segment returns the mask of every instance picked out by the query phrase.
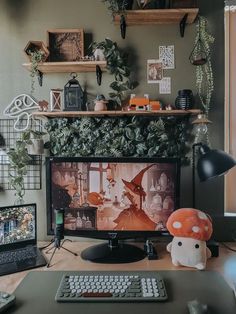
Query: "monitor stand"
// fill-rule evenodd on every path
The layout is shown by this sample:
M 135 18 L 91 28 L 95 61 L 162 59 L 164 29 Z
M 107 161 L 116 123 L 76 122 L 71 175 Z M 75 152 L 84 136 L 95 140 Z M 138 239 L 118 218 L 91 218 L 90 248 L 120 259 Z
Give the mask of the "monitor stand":
M 147 256 L 144 250 L 133 245 L 121 243 L 116 239 L 109 239 L 107 243 L 95 245 L 88 248 L 82 251 L 81 255 L 82 259 L 97 263 L 129 263 L 138 261 L 143 259 Z

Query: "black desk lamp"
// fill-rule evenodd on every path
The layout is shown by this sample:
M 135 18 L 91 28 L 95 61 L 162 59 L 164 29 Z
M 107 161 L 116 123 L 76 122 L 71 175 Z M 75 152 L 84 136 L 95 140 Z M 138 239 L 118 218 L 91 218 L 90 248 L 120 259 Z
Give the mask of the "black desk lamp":
M 196 160 L 195 162 L 196 154 L 196 148 L 199 147 L 198 151 L 200 155 L 198 159 L 197 166 L 197 171 L 200 181 L 202 182 L 215 177 L 226 174 L 226 172 L 236 165 L 236 161 L 229 155 L 223 151 L 214 149 L 210 149 L 208 146 L 201 143 L 195 143 L 192 147 L 193 151 L 192 168 L 192 204 L 195 209 L 195 168 Z

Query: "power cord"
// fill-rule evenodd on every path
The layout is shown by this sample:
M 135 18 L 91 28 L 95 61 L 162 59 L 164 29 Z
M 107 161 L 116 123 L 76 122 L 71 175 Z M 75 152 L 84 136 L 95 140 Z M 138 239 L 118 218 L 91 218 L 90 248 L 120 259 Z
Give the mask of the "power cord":
M 220 242 L 220 244 L 226 248 L 231 251 L 236 252 L 236 249 L 234 249 L 229 246 L 223 242 Z

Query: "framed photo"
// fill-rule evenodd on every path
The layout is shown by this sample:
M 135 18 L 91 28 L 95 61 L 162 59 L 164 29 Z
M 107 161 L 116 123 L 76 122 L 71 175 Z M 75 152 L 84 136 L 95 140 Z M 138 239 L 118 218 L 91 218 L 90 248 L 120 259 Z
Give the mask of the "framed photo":
M 84 56 L 84 33 L 83 29 L 53 29 L 47 31 L 48 35 L 48 45 L 50 53 L 50 62 L 63 61 L 77 61 L 81 60 Z
M 149 59 L 151 60 L 147 60 L 147 82 L 150 83 L 158 83 L 162 80 L 163 76 L 163 68 L 162 61 L 158 59 Z

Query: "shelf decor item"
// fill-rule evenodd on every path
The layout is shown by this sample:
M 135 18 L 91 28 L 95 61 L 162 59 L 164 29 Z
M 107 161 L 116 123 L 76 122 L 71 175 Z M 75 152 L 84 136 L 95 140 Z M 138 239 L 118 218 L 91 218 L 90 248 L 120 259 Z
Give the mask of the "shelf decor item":
M 84 93 L 77 79 L 76 80 L 77 74 L 75 73 L 71 73 L 71 77 L 72 77 L 66 84 L 64 88 L 64 110 L 67 111 L 82 111 L 83 109 L 83 105 Z
M 61 89 L 51 89 L 50 94 L 50 111 L 62 111 L 63 103 L 63 90 Z
M 57 61 L 78 61 L 83 59 L 84 55 L 84 33 L 83 29 L 52 29 L 47 31 L 48 35 L 48 45 L 50 53 L 50 61 L 54 62 Z
M 41 51 L 42 57 L 41 56 L 41 61 L 44 62 L 48 59 L 49 55 L 50 54 L 48 49 L 45 44 L 41 41 L 29 41 L 25 47 L 24 50 L 25 54 L 29 60 L 30 61 L 32 61 L 32 53 L 34 53 L 40 51 Z
M 166 8 L 166 1 L 164 0 L 136 0 L 137 3 L 139 8 L 142 9 L 162 9 Z
M 35 83 L 35 77 L 39 78 L 38 79 L 39 85 L 42 86 L 42 74 L 38 69 L 39 64 L 46 61 L 48 59 L 49 55 L 49 51 L 45 45 L 42 41 L 29 41 L 24 49 L 24 51 L 31 63 L 30 66 L 31 86 L 31 95 L 32 95 L 35 89 L 34 85 Z
M 114 0 L 102 0 L 107 6 L 108 9 L 111 13 L 113 20 L 115 16 L 116 15 L 120 15 L 120 28 L 121 36 L 124 40 L 125 39 L 126 33 L 126 20 L 125 16 L 126 14 L 126 10 L 132 10 L 134 0 L 118 0 L 120 1 Z
M 194 46 L 193 50 L 190 56 L 190 63 L 196 67 L 196 83 L 197 93 L 199 97 L 201 104 L 204 109 L 206 115 L 208 115 L 213 91 L 214 91 L 214 80 L 212 67 L 211 60 L 211 46 L 214 42 L 214 37 L 208 32 L 207 25 L 207 20 L 204 16 L 199 16 L 196 26 L 197 32 L 195 39 Z
M 130 67 L 128 63 L 128 55 L 118 47 L 117 43 L 112 41 L 112 40 L 107 38 L 101 42 L 94 42 L 89 46 L 94 50 L 98 48 L 102 50 L 104 54 L 105 58 L 107 62 L 107 68 L 110 73 L 114 76 L 114 81 L 109 85 L 113 91 L 109 93 L 110 98 L 114 101 L 116 109 L 119 107 L 122 107 L 122 103 L 126 96 L 127 92 L 135 88 L 138 84 L 137 82 L 133 82 L 129 79 L 130 75 Z
M 187 110 L 192 109 L 194 103 L 194 99 L 192 91 L 188 89 L 183 89 L 185 90 L 180 90 L 178 91 L 178 95 L 175 101 L 175 107 L 178 109 Z

